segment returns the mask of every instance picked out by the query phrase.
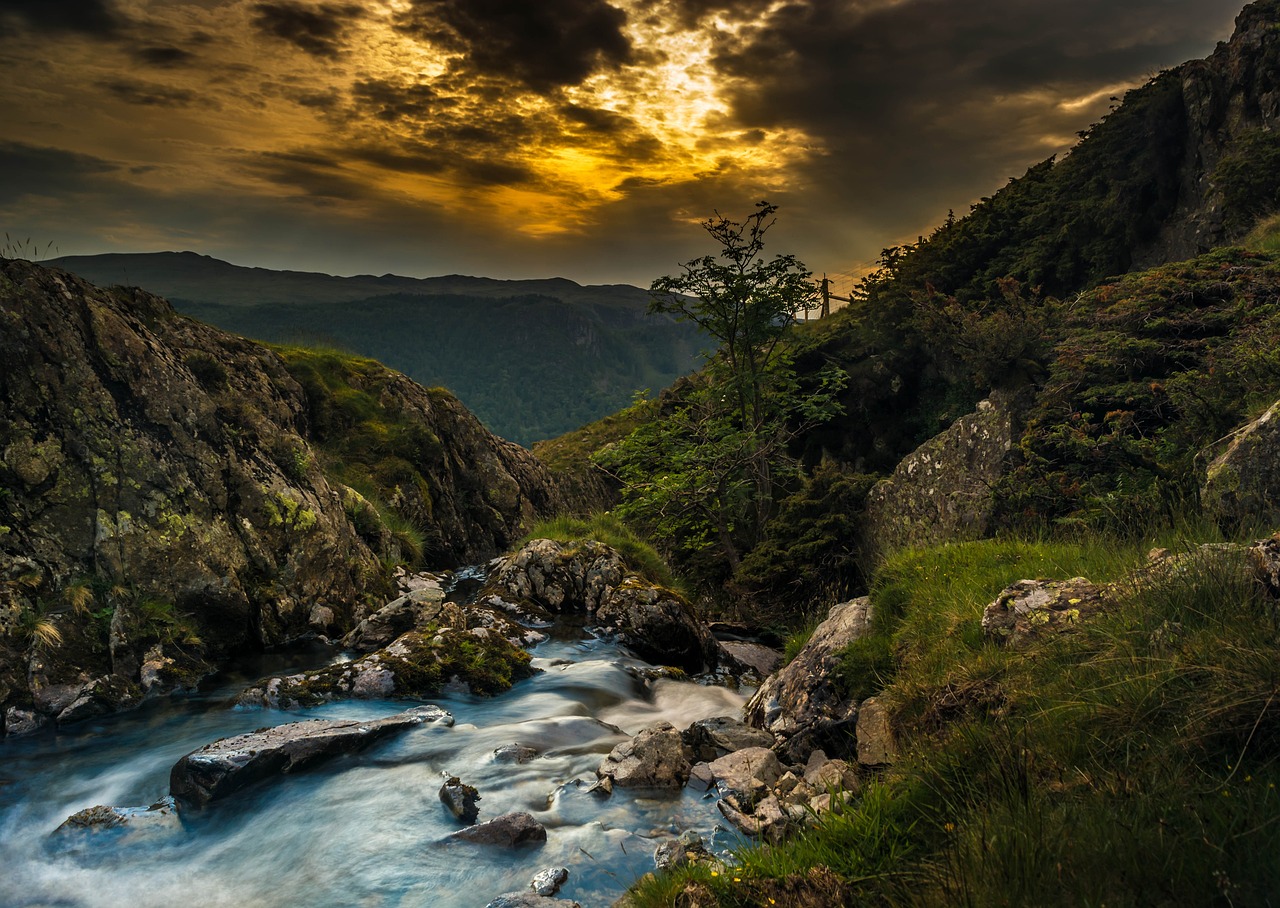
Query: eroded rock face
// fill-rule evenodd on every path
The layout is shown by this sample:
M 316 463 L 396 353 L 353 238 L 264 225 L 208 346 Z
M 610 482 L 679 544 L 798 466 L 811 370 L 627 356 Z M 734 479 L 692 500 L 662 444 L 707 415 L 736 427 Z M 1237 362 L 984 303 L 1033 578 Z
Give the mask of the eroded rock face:
M 866 508 L 866 539 L 875 551 L 886 552 L 910 546 L 926 546 L 943 542 L 976 539 L 985 537 L 994 508 L 991 489 L 1004 472 L 1006 458 L 1017 441 L 1019 415 L 1024 405 L 1019 399 L 1002 392 L 996 392 L 978 404 L 976 411 L 966 416 L 904 458 L 891 475 L 874 486 L 868 496 Z
M 637 788 L 666 789 L 679 789 L 687 782 L 691 768 L 690 755 L 679 732 L 668 722 L 660 722 L 645 729 L 633 738 L 616 746 L 597 769 L 597 776 L 603 780 L 607 779 L 615 786 Z
M 1263 415 L 1237 431 L 1229 446 L 1210 463 L 1201 495 L 1201 504 L 1207 514 L 1224 526 L 1233 527 L 1246 523 L 1254 524 L 1260 521 L 1273 525 L 1280 522 L 1280 402 L 1276 402 Z
M 1087 619 L 1109 605 L 1105 590 L 1082 577 L 1064 581 L 1022 580 L 1006 588 L 997 599 L 985 608 L 982 620 L 983 634 L 998 643 L 1014 648 L 1024 648 L 1046 635 L 1062 631 Z
M 181 806 L 199 808 L 251 785 L 311 765 L 338 754 L 356 752 L 387 736 L 426 724 L 453 725 L 452 715 L 436 706 L 423 706 L 383 719 L 368 721 L 346 720 L 307 720 L 222 739 L 183 756 L 170 772 L 170 793 Z
M 796 746 L 787 749 L 791 758 L 803 761 L 813 748 L 823 746 L 826 738 L 847 738 L 853 731 L 856 720 L 858 704 L 847 699 L 831 680 L 831 674 L 837 663 L 839 650 L 870 632 L 872 608 L 867 596 L 835 605 L 815 631 L 808 643 L 793 661 L 768 678 L 743 709 L 746 721 L 754 727 L 766 729 L 781 738 L 794 740 Z

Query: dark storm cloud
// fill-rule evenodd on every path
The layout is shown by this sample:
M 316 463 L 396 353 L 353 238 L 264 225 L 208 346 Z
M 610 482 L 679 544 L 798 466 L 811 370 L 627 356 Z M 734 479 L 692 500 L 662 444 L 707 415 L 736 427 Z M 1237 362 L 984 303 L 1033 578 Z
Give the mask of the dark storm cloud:
M 724 34 L 716 60 L 717 71 L 740 86 L 731 93 L 734 116 L 743 128 L 796 127 L 817 138 L 831 154 L 816 163 L 810 179 L 861 193 L 848 201 L 906 208 L 991 178 L 992 167 L 1009 167 L 1006 177 L 1048 154 L 1046 136 L 1073 134 L 1080 126 L 1081 110 L 1058 105 L 1115 85 L 1136 82 L 1160 66 L 1201 54 L 1208 20 L 1220 19 L 1224 33 L 1239 0 L 1081 0 L 1073 5 L 1001 0 L 978 4 L 951 0 L 914 0 L 868 9 L 866 5 L 812 1 L 787 4 L 744 39 Z M 1084 115 L 1105 113 L 1106 97 L 1085 108 Z
M 196 55 L 190 51 L 178 47 L 165 45 L 154 45 L 135 48 L 132 52 L 133 56 L 140 62 L 147 65 L 162 68 L 174 68 L 189 65 L 197 59 Z
M 100 158 L 59 149 L 11 141 L 0 141 L 0 203 L 6 203 L 30 194 L 53 196 L 79 194 L 105 176 L 120 171 L 116 164 Z
M 358 108 L 371 114 L 379 119 L 391 122 L 403 120 L 422 120 L 457 103 L 451 98 L 443 97 L 431 85 L 393 82 L 381 79 L 369 79 L 357 82 L 352 88 L 352 97 Z
M 24 29 L 43 32 L 74 32 L 95 36 L 110 36 L 125 23 L 111 0 L 0 0 L 0 37 L 17 34 Z
M 523 84 L 536 92 L 547 93 L 561 87 L 579 84 L 595 72 L 630 62 L 633 48 L 623 31 L 627 14 L 602 0 L 414 0 L 411 9 L 402 15 L 398 24 L 405 31 L 443 45 L 446 49 L 464 55 L 469 69 Z
M 197 95 L 190 90 L 124 79 L 102 81 L 99 85 L 112 93 L 116 98 L 127 103 L 142 106 L 167 107 L 189 107 L 197 101 Z
M 324 58 L 338 57 L 345 48 L 345 36 L 350 23 L 364 16 L 363 8 L 354 4 L 321 4 L 313 6 L 287 0 L 280 2 L 260 2 L 252 7 L 254 13 L 253 24 L 262 34 L 289 42 L 311 55 Z

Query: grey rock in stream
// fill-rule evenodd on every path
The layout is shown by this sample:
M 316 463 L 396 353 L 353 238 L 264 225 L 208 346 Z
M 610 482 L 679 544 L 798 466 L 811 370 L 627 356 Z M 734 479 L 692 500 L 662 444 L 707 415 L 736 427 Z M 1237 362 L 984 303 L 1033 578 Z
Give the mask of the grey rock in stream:
M 468 827 L 452 834 L 449 838 L 458 839 L 480 844 L 514 847 L 526 844 L 546 842 L 547 836 L 546 829 L 529 814 L 524 812 L 514 812 L 499 816 L 485 823 Z
M 113 807 L 101 805 L 84 809 L 72 815 L 51 834 L 59 840 L 77 839 L 117 831 L 132 834 L 162 832 L 173 832 L 181 829 L 181 823 L 173 797 L 167 797 L 147 807 Z
M 597 769 L 597 776 L 603 781 L 611 782 L 609 789 L 613 786 L 637 788 L 680 789 L 688 780 L 691 768 L 690 753 L 679 732 L 668 722 L 663 721 L 650 726 L 631 739 L 616 746 Z
M 535 895 L 546 897 L 555 896 L 568 879 L 570 873 L 566 867 L 550 867 L 539 872 L 530 883 L 530 887 Z
M 350 720 L 308 720 L 221 739 L 182 757 L 170 771 L 170 792 L 181 806 L 201 807 L 254 783 L 316 763 L 338 754 L 355 752 L 387 736 L 427 723 L 437 723 L 447 727 L 453 724 L 453 715 L 435 706 L 421 706 L 386 718 L 368 721 Z
M 580 904 L 574 901 L 543 896 L 530 892 L 522 893 L 509 893 L 501 895 L 489 902 L 485 908 L 581 908 Z

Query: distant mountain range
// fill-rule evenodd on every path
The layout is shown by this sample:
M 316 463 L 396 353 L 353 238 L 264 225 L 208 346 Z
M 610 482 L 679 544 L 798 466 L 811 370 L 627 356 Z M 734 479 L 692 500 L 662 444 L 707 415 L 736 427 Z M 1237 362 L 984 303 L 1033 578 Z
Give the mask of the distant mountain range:
M 380 360 L 425 385 L 448 387 L 497 434 L 523 444 L 558 435 L 626 406 L 638 389 L 664 387 L 696 366 L 698 352 L 706 345 L 693 326 L 647 313 L 648 292 L 629 285 L 583 286 L 566 279 L 508 281 L 457 275 L 422 279 L 392 275 L 340 277 L 325 274 L 242 267 L 194 252 L 66 256 L 47 262 L 100 285 L 138 286 L 169 299 L 179 311 L 241 335 L 276 343 L 333 346 Z

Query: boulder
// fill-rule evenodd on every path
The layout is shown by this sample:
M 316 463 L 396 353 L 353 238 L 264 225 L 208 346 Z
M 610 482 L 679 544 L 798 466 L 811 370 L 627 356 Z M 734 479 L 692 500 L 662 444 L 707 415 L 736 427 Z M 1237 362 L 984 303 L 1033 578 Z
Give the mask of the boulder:
M 641 658 L 654 664 L 674 666 L 692 674 L 714 667 L 721 661 L 719 645 L 695 614 L 691 606 L 677 594 L 632 575 L 619 587 L 612 588 L 606 593 L 595 614 L 597 623 L 608 632 L 618 635 L 621 641 Z
M 758 802 L 752 811 L 743 810 L 730 798 L 719 801 L 717 806 L 724 817 L 743 833 L 771 844 L 777 844 L 781 842 L 789 830 L 799 823 L 804 814 L 803 810 L 797 809 L 794 815 L 773 795 L 768 795 Z
M 218 740 L 182 757 L 170 772 L 170 794 L 184 807 L 202 807 L 255 783 L 304 768 L 339 754 L 356 752 L 387 736 L 426 724 L 453 725 L 453 715 L 435 706 L 423 706 L 389 717 L 372 721 L 314 719 L 260 730 Z
M 556 613 L 584 613 L 592 616 L 593 623 L 618 637 L 641 658 L 659 665 L 670 665 L 692 674 L 717 666 L 724 657 L 721 648 L 687 602 L 675 592 L 654 584 L 629 570 L 621 554 L 606 545 L 591 540 L 568 544 L 546 539 L 535 539 L 499 562 L 481 599 L 518 615 L 526 607 Z
M 760 799 L 769 794 L 771 788 L 783 775 L 784 769 L 776 754 L 766 747 L 751 747 L 722 757 L 710 763 L 710 771 L 722 796 L 734 798 L 739 810 L 750 811 Z
M 722 640 L 719 645 L 726 653 L 740 664 L 748 668 L 762 678 L 766 677 L 781 666 L 782 655 L 779 651 L 763 644 L 744 641 Z
M 535 844 L 545 842 L 547 838 L 546 829 L 529 814 L 524 812 L 514 812 L 499 816 L 485 823 L 468 827 L 451 834 L 450 838 L 463 840 L 479 844 L 514 847 L 526 844 Z
M 439 792 L 440 799 L 450 813 L 457 819 L 468 825 L 474 824 L 478 816 L 478 806 L 477 802 L 481 799 L 476 788 L 462 782 L 458 777 L 450 776 L 444 783 Z
M 682 738 L 692 751 L 692 759 L 709 762 L 730 753 L 752 747 L 771 747 L 774 743 L 774 736 L 765 730 L 752 727 L 734 717 L 722 716 L 695 721 L 682 734 Z
M 1106 590 L 1081 577 L 1064 581 L 1022 580 L 1006 588 L 999 597 L 984 609 L 982 627 L 984 635 L 998 643 L 1020 650 L 1043 636 L 1068 629 L 1107 607 L 1109 602 Z
M 46 724 L 46 718 L 38 713 L 16 707 L 9 707 L 4 714 L 4 733 L 6 737 L 14 737 L 32 734 Z
M 1209 464 L 1201 493 L 1201 504 L 1206 513 L 1224 526 L 1231 527 L 1262 522 L 1274 525 L 1280 522 L 1280 400 L 1258 418 L 1236 430 L 1228 447 Z
M 631 739 L 616 746 L 597 768 L 597 776 L 604 782 L 623 787 L 662 789 L 680 789 L 688 779 L 691 767 L 688 751 L 678 731 L 668 722 L 663 721 L 649 727 Z
M 528 600 L 552 612 L 596 611 L 608 589 L 621 583 L 628 572 L 622 556 L 607 545 L 593 541 L 567 544 L 548 539 L 533 539 L 518 551 L 501 560 L 491 577 L 490 586 L 506 592 L 510 597 Z
M 966 415 L 903 459 L 890 477 L 878 482 L 869 493 L 866 504 L 865 535 L 871 549 L 883 553 L 911 546 L 927 546 L 944 542 L 984 538 L 995 507 L 991 491 L 1006 469 L 1006 458 L 1018 440 L 1020 415 L 1025 406 L 1020 397 L 997 391 L 979 403 L 973 413 Z
M 744 716 L 750 725 L 768 730 L 782 739 L 779 746 L 791 760 L 802 762 L 815 747 L 839 747 L 853 731 L 858 704 L 846 698 L 831 680 L 841 649 L 870 632 L 872 609 L 869 598 L 862 597 L 834 606 L 796 658 L 765 681 L 744 708 Z
M 433 623 L 452 627 L 465 626 L 466 621 L 457 605 L 445 602 L 443 589 L 428 587 L 415 590 L 390 602 L 360 622 L 343 640 L 343 646 L 361 652 L 371 652 L 387 646 L 404 633 Z

